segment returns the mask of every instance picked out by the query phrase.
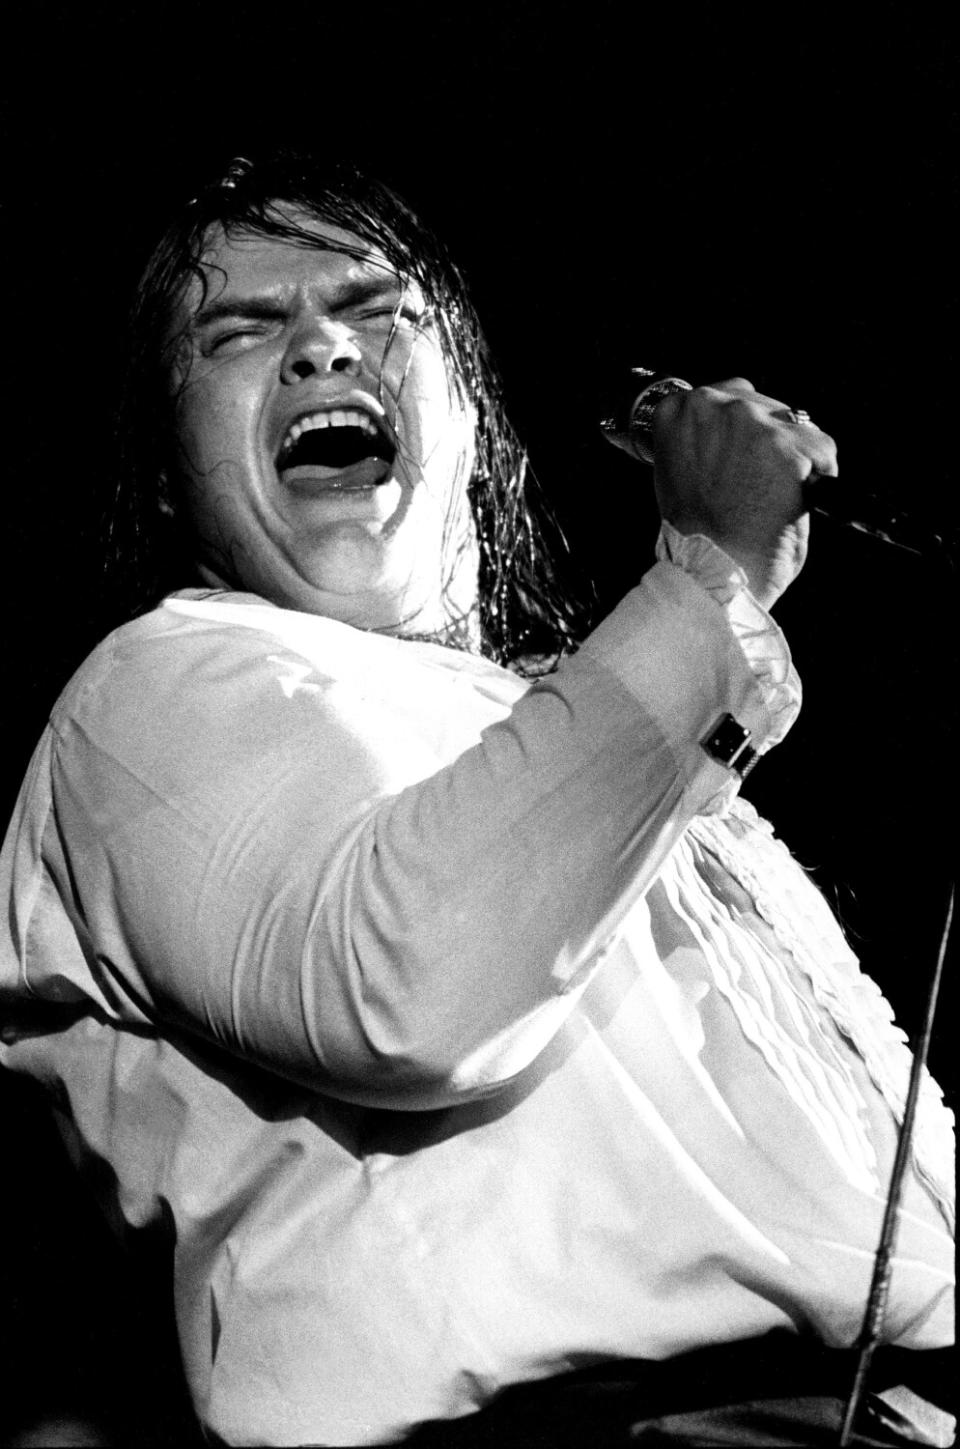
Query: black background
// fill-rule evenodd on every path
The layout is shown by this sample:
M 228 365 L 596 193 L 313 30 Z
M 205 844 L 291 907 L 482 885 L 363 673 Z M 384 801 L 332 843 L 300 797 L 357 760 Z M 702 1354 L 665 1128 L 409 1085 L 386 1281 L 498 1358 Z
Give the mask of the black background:
M 512 413 L 582 564 L 612 602 L 649 562 L 656 528 L 647 472 L 602 443 L 595 426 L 598 379 L 615 358 L 668 368 L 699 382 L 736 374 L 808 411 L 839 440 L 842 477 L 852 487 L 885 491 L 922 516 L 955 522 L 954 427 L 956 57 L 935 5 L 806 6 L 592 4 L 261 4 L 33 6 L 7 59 L 12 164 L 6 189 L 8 472 L 5 805 L 8 809 L 52 698 L 91 643 L 84 615 L 98 561 L 94 543 L 130 287 L 167 212 L 233 155 L 270 141 L 350 154 L 402 191 L 445 237 L 466 271 L 503 372 Z M 817 520 L 809 566 L 777 610 L 807 688 L 805 710 L 789 738 L 750 778 L 748 793 L 835 902 L 863 959 L 913 1033 L 936 950 L 955 849 L 955 594 L 938 566 Z M 142 1365 L 162 1355 L 157 1332 L 54 1152 L 29 1094 L 7 1088 L 3 1228 L 12 1306 L 2 1352 L 25 1401 L 109 1396 L 123 1409 L 152 1387 Z M 932 1054 L 940 1078 L 953 1092 L 954 1062 L 941 1025 Z

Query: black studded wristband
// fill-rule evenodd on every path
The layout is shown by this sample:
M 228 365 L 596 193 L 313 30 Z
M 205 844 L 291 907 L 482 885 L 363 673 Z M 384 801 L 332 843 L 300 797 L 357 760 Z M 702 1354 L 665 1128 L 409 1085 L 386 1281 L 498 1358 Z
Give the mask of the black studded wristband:
M 758 759 L 758 752 L 750 746 L 751 732 L 740 724 L 730 713 L 725 713 L 701 743 L 707 754 L 717 762 L 744 778 Z

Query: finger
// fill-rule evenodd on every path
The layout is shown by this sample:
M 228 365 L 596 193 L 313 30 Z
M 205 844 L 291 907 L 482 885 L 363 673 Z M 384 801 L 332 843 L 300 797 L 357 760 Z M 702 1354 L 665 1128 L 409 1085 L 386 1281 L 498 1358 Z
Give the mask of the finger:
M 755 407 L 762 400 L 747 379 L 733 378 L 714 384 L 701 385 L 690 390 L 668 394 L 658 405 L 653 417 L 652 429 L 655 446 L 678 427 L 687 429 L 716 419 L 726 410 L 761 417 L 769 416 L 768 409 Z
M 679 412 L 683 409 L 693 392 L 677 390 L 666 394 L 657 402 L 651 422 L 652 434 L 655 442 L 664 436 L 666 431 L 671 428 Z
M 836 445 L 832 437 L 822 430 L 808 414 L 794 409 L 782 402 L 757 393 L 750 398 L 750 402 L 766 410 L 769 419 L 785 429 L 795 438 L 801 452 L 814 458 L 817 471 L 836 473 Z
M 758 400 L 773 404 L 772 416 L 777 420 L 798 429 L 811 429 L 815 432 L 821 431 L 816 423 L 805 410 L 792 408 L 783 402 L 776 402 L 772 399 L 762 398 L 758 396 Z
M 798 439 L 797 455 L 802 459 L 804 466 L 809 470 L 807 477 L 837 477 L 839 473 L 837 451 L 835 440 L 813 428 L 803 430 L 809 435 Z

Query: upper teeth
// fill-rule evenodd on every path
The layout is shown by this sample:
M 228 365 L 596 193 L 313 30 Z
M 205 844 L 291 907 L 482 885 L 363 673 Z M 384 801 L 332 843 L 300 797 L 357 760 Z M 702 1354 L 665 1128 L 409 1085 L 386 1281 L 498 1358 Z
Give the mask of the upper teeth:
M 282 451 L 287 452 L 306 431 L 330 427 L 357 427 L 372 436 L 377 436 L 377 429 L 372 419 L 365 413 L 352 409 L 337 409 L 335 410 L 318 412 L 299 419 L 293 423 L 284 440 Z

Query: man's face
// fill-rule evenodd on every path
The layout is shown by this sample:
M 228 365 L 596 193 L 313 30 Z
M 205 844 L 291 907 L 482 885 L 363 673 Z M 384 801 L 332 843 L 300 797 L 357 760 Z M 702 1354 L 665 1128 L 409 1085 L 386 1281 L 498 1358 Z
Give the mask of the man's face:
M 204 258 L 210 288 L 202 304 L 198 284 L 185 297 L 189 349 L 181 368 L 176 423 L 187 502 L 203 578 L 209 583 L 254 591 L 279 604 L 370 628 L 419 633 L 440 631 L 451 612 L 468 611 L 476 596 L 476 549 L 465 491 L 473 460 L 474 420 L 451 388 L 439 345 L 416 286 L 403 286 L 383 255 L 337 227 L 295 218 L 322 241 L 361 249 L 362 257 L 256 235 L 212 236 Z

